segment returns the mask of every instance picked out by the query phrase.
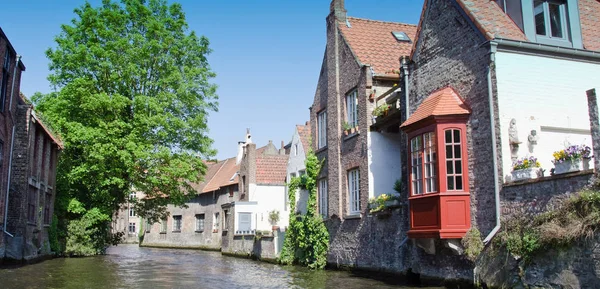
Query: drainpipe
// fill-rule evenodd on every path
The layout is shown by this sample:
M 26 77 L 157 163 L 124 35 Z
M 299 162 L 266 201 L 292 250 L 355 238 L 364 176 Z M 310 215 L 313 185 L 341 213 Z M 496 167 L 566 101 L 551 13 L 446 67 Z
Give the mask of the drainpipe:
M 7 227 L 8 209 L 10 189 L 11 179 L 12 160 L 14 144 L 15 129 L 14 119 L 11 112 L 11 117 L 13 121 L 10 151 L 9 158 L 8 175 L 6 193 L 5 198 L 4 219 L 3 232 L 11 237 L 15 237 L 7 231 Z M 14 97 L 14 89 L 16 77 L 16 71 L 19 63 L 21 59 L 21 55 L 17 55 L 14 69 L 12 77 L 11 93 L 10 104 L 8 110 L 12 109 L 12 101 Z
M 408 64 L 407 57 L 403 56 L 401 60 L 401 64 L 403 72 L 405 85 L 405 90 L 404 94 L 405 98 L 405 120 L 408 119 L 409 115 L 409 83 L 408 79 L 409 75 Z
M 491 137 L 492 145 L 492 159 L 494 183 L 495 203 L 496 225 L 483 241 L 486 244 L 494 237 L 499 230 L 501 225 L 500 218 L 500 201 L 499 190 L 500 192 L 499 183 L 497 153 L 497 147 L 495 123 L 495 118 L 492 85 L 492 79 L 491 75 L 492 71 L 492 66 L 495 61 L 495 55 L 497 48 L 497 43 L 490 40 L 490 61 L 487 67 L 487 74 L 488 94 L 490 118 Z

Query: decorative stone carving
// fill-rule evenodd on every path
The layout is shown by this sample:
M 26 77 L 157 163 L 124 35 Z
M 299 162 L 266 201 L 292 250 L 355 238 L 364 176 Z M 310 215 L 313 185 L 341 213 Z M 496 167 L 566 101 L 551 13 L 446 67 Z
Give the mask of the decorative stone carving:
M 518 157 L 518 152 L 519 144 L 522 142 L 519 142 L 518 136 L 518 132 L 516 123 L 516 119 L 512 118 L 514 119 L 511 119 L 508 131 L 509 133 L 509 143 L 511 151 L 511 159 L 513 163 L 517 161 Z
M 528 142 L 529 152 L 532 153 L 533 153 L 534 148 L 537 144 L 539 137 L 536 130 L 531 130 L 530 134 L 528 137 Z

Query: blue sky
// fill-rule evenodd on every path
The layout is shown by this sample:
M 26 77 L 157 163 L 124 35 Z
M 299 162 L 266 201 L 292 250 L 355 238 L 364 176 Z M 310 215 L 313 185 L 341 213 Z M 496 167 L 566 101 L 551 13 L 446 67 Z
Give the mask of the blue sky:
M 209 58 L 210 65 L 217 75 L 214 81 L 219 87 L 219 112 L 211 114 L 209 119 L 210 135 L 218 152 L 217 157 L 221 159 L 236 156 L 237 141 L 242 140 L 247 126 L 251 129 L 253 140 L 259 147 L 272 139 L 278 147 L 281 141 L 290 142 L 295 124 L 302 124 L 309 119 L 309 107 L 312 103 L 325 45 L 325 19 L 329 12 L 329 0 L 308 0 L 298 1 L 276 0 L 233 0 L 227 1 L 183 0 L 178 2 L 182 4 L 191 30 L 208 37 L 213 51 Z M 54 36 L 60 33 L 60 24 L 69 23 L 74 16 L 73 9 L 82 5 L 85 1 L 65 0 L 56 1 L 40 0 L 3 2 L 0 25 L 27 67 L 20 90 L 29 97 L 36 91 L 51 92 L 47 79 L 49 65 L 45 55 L 46 48 L 54 46 Z M 423 0 L 345 0 L 348 16 L 417 24 L 422 7 Z M 102 1 L 90 1 L 94 6 Z

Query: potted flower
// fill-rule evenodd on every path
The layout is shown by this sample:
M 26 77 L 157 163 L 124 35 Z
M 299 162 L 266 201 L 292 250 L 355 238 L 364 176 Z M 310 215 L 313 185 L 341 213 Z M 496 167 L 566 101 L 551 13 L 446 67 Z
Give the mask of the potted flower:
M 532 157 L 519 159 L 513 164 L 512 179 L 513 181 L 517 181 L 527 179 L 535 179 L 540 175 L 539 171 L 541 166 L 539 162 L 536 157 L 530 156 Z
M 346 122 L 344 122 L 342 126 L 343 131 L 344 129 L 344 134 L 347 136 L 349 133 L 351 128 L 350 124 L 349 124 Z
M 382 194 L 375 198 L 374 197 L 369 199 L 369 202 L 368 207 L 371 213 L 373 213 L 381 211 L 389 207 L 394 207 L 399 205 L 399 202 L 398 197 L 396 197 L 390 194 Z
M 383 117 L 387 116 L 388 112 L 390 108 L 390 105 L 386 103 L 383 104 L 378 106 L 372 111 L 373 116 L 379 117 L 383 116 Z
M 279 223 L 280 218 L 280 214 L 278 210 L 274 210 L 269 212 L 269 222 L 270 222 L 272 226 L 272 230 L 274 230 L 274 231 L 279 229 L 279 226 L 277 226 L 278 221 Z
M 554 160 L 552 161 L 555 167 L 554 170 L 554 174 L 561 174 L 570 172 L 579 171 L 584 169 L 583 161 L 589 162 L 590 157 L 591 153 L 591 148 L 585 145 L 573 145 L 564 149 L 553 153 Z

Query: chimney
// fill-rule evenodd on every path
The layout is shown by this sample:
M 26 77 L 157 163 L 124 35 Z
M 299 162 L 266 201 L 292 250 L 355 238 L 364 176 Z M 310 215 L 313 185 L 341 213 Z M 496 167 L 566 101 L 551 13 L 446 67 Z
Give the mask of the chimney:
M 250 130 L 251 129 L 247 128 L 246 137 L 246 141 L 245 139 L 246 144 L 248 144 L 252 143 L 251 137 Z
M 246 142 L 240 141 L 238 143 L 238 152 L 236 158 L 236 165 L 239 165 L 243 156 L 245 143 Z
M 279 154 L 281 155 L 285 155 L 285 149 L 284 142 L 282 139 L 281 144 L 281 148 L 279 150 Z
M 346 12 L 344 5 L 344 0 L 332 0 L 330 6 L 330 14 L 334 14 L 336 19 L 339 21 L 345 22 L 346 20 Z

